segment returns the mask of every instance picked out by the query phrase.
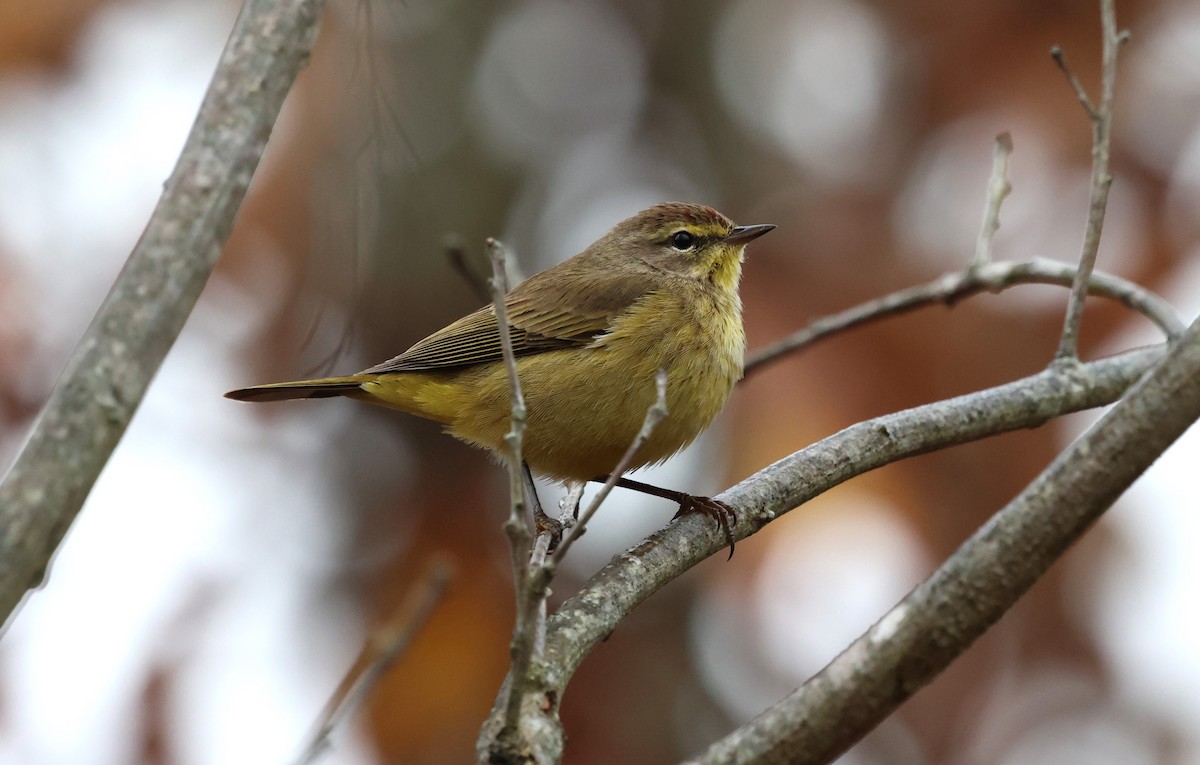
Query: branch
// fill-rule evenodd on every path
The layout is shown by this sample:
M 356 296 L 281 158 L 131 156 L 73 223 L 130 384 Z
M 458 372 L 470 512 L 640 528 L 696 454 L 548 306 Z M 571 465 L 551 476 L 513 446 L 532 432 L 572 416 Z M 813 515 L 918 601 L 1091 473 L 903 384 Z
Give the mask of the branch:
M 453 566 L 445 558 L 437 558 L 432 562 L 416 584 L 412 586 L 396 614 L 369 637 L 348 673 L 342 680 L 324 709 L 312 737 L 298 761 L 298 765 L 308 765 L 315 762 L 329 747 L 329 738 L 336 728 L 357 711 L 388 670 L 407 649 L 425 626 L 444 593 L 453 575 Z
M 1070 86 L 1075 93 L 1078 100 L 1090 119 L 1095 120 L 1099 118 L 1098 110 L 1092 103 L 1084 87 L 1067 62 L 1065 54 L 1060 46 L 1054 44 L 1050 51 L 1051 57 L 1067 79 Z
M 511 401 L 510 430 L 505 436 L 505 443 L 509 450 L 507 459 L 510 481 L 510 517 L 504 526 L 509 537 L 514 569 L 519 582 L 529 553 L 529 531 L 524 521 L 525 497 L 522 448 L 527 412 L 514 353 L 506 309 L 507 279 L 507 252 L 502 242 L 490 237 L 486 241 L 493 269 L 493 275 L 490 280 L 494 312 L 496 316 L 503 360 L 509 384 Z
M 790 696 L 717 743 L 693 762 L 711 764 L 729 762 L 734 751 L 739 762 L 827 763 L 845 751 L 968 648 L 976 638 L 998 619 L 1200 415 L 1200 318 L 1153 369 L 1089 431 L 1059 455 L 1041 475 L 956 551 L 939 569 L 820 672 Z
M 992 246 L 994 236 L 999 227 L 999 214 L 1002 203 L 1012 190 L 1008 175 L 1009 159 L 1013 151 L 1013 143 L 1010 133 L 1004 132 L 995 137 L 992 169 L 990 175 L 982 223 L 978 237 L 975 256 L 970 268 L 976 269 L 991 262 Z
M 776 462 L 716 497 L 735 510 L 739 522 L 732 528 L 737 540 L 753 534 L 776 518 L 849 479 L 900 459 L 1022 428 L 1034 428 L 1062 414 L 1112 403 L 1164 354 L 1160 346 L 1072 367 L 1056 365 L 1031 377 L 986 390 L 861 422 Z M 728 541 L 700 517 L 686 514 L 614 559 L 552 615 L 547 630 L 544 669 L 550 692 L 560 694 L 578 665 L 597 643 L 607 637 L 633 608 L 670 581 L 724 547 Z
M 1051 50 L 1055 61 L 1068 77 L 1092 123 L 1093 143 L 1089 209 L 1077 274 L 1068 302 L 1060 343 L 1055 355 L 1055 361 L 1073 361 L 1078 359 L 1078 335 L 1089 281 L 1096 261 L 1109 193 L 1113 178 L 1110 173 L 1111 147 L 1111 130 L 1118 49 L 1128 38 L 1127 32 L 1118 32 L 1116 26 L 1114 0 L 1101 0 L 1101 15 L 1103 42 L 1101 99 L 1098 106 L 1093 106 L 1082 86 L 1070 70 L 1060 49 Z
M 668 414 L 666 406 L 667 378 L 665 371 L 659 370 L 656 376 L 656 399 L 647 411 L 642 426 L 603 486 L 547 561 L 551 533 L 539 533 L 527 566 L 524 562 L 524 551 L 528 549 L 528 529 L 522 522 L 523 544 L 519 548 L 517 536 L 511 532 L 515 588 L 517 592 L 517 616 L 510 648 L 510 670 L 496 702 L 477 739 L 477 757 L 481 763 L 552 763 L 561 760 L 565 734 L 555 712 L 559 691 L 548 686 L 541 665 L 544 655 L 546 631 L 546 601 L 550 582 L 565 553 L 584 532 L 586 526 L 657 426 Z M 497 275 L 493 283 L 498 284 L 505 265 L 502 251 L 489 239 L 493 254 L 493 267 Z M 506 364 L 510 365 L 510 381 L 516 384 L 516 365 L 506 350 Z M 505 528 L 517 522 L 514 499 L 514 515 Z M 501 294 L 496 296 L 499 311 Z M 514 389 L 514 395 L 519 397 L 519 387 Z M 579 495 L 572 493 L 577 504 Z
M 491 281 L 492 294 L 502 351 L 503 361 L 509 381 L 511 400 L 511 429 L 505 438 L 510 485 L 510 516 L 503 526 L 509 539 L 516 603 L 514 629 L 510 647 L 512 676 L 519 681 L 509 684 L 504 705 L 504 714 L 501 735 L 512 735 L 519 726 L 523 690 L 522 681 L 527 675 L 538 643 L 538 613 L 545 598 L 535 594 L 530 586 L 531 535 L 524 516 L 527 503 L 522 445 L 527 413 L 511 339 L 506 307 L 507 279 L 507 251 L 495 238 L 488 238 L 487 243 L 493 270 Z
M 0 488 L 0 621 L 9 618 L 26 592 L 40 584 L 50 560 L 136 410 L 150 382 L 181 329 L 216 262 L 288 90 L 310 54 L 325 0 L 256 0 L 245 5 L 230 36 L 185 147 L 146 228 L 100 310 L 74 352 L 24 446 Z
M 803 329 L 751 354 L 744 365 L 746 376 L 777 360 L 787 353 L 802 349 L 843 331 L 934 304 L 953 305 L 964 298 L 983 292 L 998 293 L 1018 284 L 1047 284 L 1068 286 L 1074 283 L 1078 272 L 1076 268 L 1058 261 L 1037 258 L 1024 262 L 996 262 L 946 274 L 930 282 L 905 289 L 816 320 Z M 1101 272 L 1093 272 L 1088 279 L 1089 293 L 1115 300 L 1146 317 L 1162 330 L 1168 339 L 1174 339 L 1184 331 L 1185 325 L 1170 304 L 1146 288 L 1116 276 Z
M 543 652 L 545 629 L 546 601 L 552 568 L 545 560 L 551 534 L 539 534 L 536 545 L 531 546 L 531 534 L 525 519 L 525 510 L 531 498 L 536 505 L 536 494 L 520 453 L 527 414 L 510 335 L 505 300 L 507 289 L 507 254 L 502 244 L 490 237 L 487 242 L 493 268 L 492 289 L 504 363 L 508 376 L 512 401 L 512 428 L 505 438 L 510 480 L 510 515 L 504 526 L 509 538 L 516 604 L 513 634 L 510 644 L 510 672 L 496 704 L 477 741 L 479 756 L 490 762 L 528 762 L 527 742 L 561 751 L 563 739 L 561 726 L 545 731 L 535 730 L 537 719 L 529 714 L 530 706 L 538 704 L 541 681 L 531 671 Z M 549 761 L 544 755 L 537 761 Z

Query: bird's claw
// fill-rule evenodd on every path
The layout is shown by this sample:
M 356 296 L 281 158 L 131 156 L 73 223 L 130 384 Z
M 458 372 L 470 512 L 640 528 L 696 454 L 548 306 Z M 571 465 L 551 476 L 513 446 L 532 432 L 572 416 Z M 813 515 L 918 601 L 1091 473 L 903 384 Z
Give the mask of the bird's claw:
M 734 552 L 735 540 L 732 529 L 737 522 L 736 513 L 726 504 L 708 497 L 688 495 L 684 494 L 680 502 L 679 510 L 672 519 L 677 519 L 684 515 L 693 513 L 703 515 L 713 519 L 716 524 L 723 532 L 728 542 L 729 550 L 728 560 L 732 558 Z
M 545 514 L 539 506 L 534 513 L 535 532 L 537 536 L 547 533 L 551 534 L 550 535 L 549 551 L 553 551 L 558 545 L 562 539 L 564 528 L 563 523 Z

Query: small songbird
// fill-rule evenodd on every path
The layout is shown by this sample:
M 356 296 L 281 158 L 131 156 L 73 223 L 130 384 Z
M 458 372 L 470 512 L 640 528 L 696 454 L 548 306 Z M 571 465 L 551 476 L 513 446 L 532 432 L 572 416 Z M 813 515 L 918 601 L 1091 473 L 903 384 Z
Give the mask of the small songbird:
M 581 253 L 529 278 L 506 294 L 505 305 L 520 380 L 528 412 L 522 452 L 528 469 L 566 483 L 606 479 L 629 448 L 656 398 L 656 373 L 665 370 L 667 415 L 637 453 L 630 468 L 661 462 L 692 442 L 723 407 L 742 372 L 745 343 L 738 287 L 746 244 L 773 229 L 773 225 L 738 226 L 709 206 L 668 202 L 651 207 L 623 221 Z M 421 340 L 400 355 L 354 375 L 260 385 L 228 392 L 227 397 L 243 401 L 272 401 L 343 396 L 396 409 L 442 423 L 451 435 L 500 455 L 510 426 L 511 402 L 494 305 L 487 305 Z M 623 479 L 618 484 L 679 501 L 681 512 L 702 512 L 717 519 L 732 543 L 729 508 L 714 501 Z

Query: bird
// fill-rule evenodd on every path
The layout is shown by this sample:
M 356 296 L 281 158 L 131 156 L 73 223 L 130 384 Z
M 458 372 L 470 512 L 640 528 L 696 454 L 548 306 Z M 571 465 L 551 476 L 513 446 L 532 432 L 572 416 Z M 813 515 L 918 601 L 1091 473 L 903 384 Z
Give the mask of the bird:
M 723 408 L 742 373 L 745 343 L 739 285 L 747 243 L 776 228 L 770 224 L 739 226 L 708 205 L 673 202 L 654 205 L 620 222 L 582 252 L 525 280 L 506 294 L 503 303 L 527 414 L 522 451 L 526 471 L 567 483 L 607 480 L 631 445 L 657 396 L 656 375 L 665 371 L 667 417 L 660 422 L 634 456 L 630 469 L 663 462 L 692 442 Z M 495 305 L 490 303 L 440 329 L 391 359 L 351 375 L 257 385 L 227 392 L 227 398 L 251 402 L 344 397 L 387 407 L 438 422 L 450 435 L 502 457 L 511 416 L 511 392 L 504 363 Z M 679 502 L 679 513 L 698 512 L 714 518 L 726 534 L 732 557 L 734 514 L 722 503 L 620 477 L 616 484 Z

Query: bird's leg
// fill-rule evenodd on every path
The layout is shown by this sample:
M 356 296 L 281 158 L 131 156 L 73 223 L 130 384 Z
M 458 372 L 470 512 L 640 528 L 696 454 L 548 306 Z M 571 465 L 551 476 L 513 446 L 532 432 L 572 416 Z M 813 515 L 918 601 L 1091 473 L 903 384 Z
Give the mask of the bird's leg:
M 554 550 L 561 540 L 563 531 L 563 524 L 544 513 L 528 463 L 523 463 L 523 474 L 525 487 L 534 509 L 533 515 L 535 526 L 535 534 L 540 535 L 547 532 L 551 535 L 549 549 Z
M 673 520 L 685 514 L 696 513 L 712 518 L 725 535 L 729 545 L 729 559 L 733 555 L 735 543 L 732 527 L 737 521 L 735 512 L 726 504 L 708 497 L 696 496 L 673 490 L 659 487 L 620 476 L 614 485 L 669 500 L 679 503 L 679 509 Z M 601 476 L 590 480 L 603 484 L 609 480 L 609 476 Z

